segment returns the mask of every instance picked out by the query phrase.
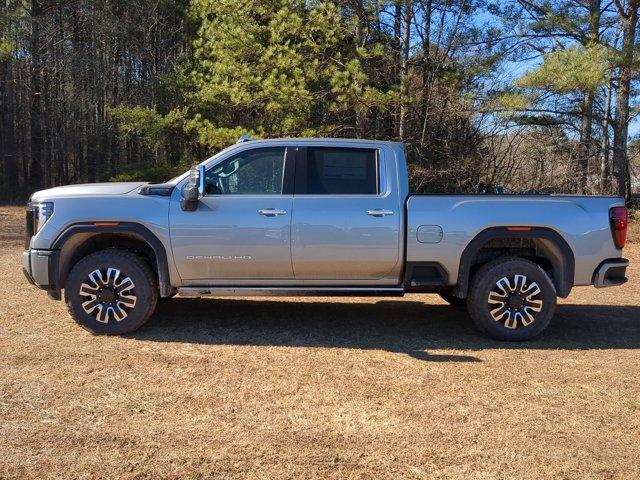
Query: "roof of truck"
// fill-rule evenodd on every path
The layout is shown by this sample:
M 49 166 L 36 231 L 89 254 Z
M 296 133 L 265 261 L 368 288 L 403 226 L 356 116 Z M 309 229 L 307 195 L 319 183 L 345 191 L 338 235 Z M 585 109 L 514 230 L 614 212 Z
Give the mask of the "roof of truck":
M 384 140 L 370 139 L 336 138 L 319 137 L 315 138 L 286 138 L 254 139 L 247 140 L 238 143 L 257 143 L 288 142 L 311 143 L 331 143 L 335 142 L 352 143 L 381 143 L 393 145 L 398 145 L 403 146 L 402 142 Z

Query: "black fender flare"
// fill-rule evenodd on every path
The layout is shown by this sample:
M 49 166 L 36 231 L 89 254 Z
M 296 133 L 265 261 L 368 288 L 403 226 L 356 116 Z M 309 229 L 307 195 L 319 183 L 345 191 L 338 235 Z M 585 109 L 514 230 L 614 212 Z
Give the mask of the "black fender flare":
M 156 265 L 158 274 L 159 288 L 161 297 L 165 297 L 170 295 L 172 290 L 169 273 L 168 260 L 166 250 L 163 244 L 156 235 L 143 225 L 135 222 L 97 221 L 93 222 L 83 222 L 70 225 L 62 232 L 58 236 L 54 241 L 51 249 L 59 251 L 63 248 L 64 244 L 76 234 L 85 233 L 93 233 L 97 234 L 112 233 L 125 233 L 134 234 L 142 238 L 153 250 L 156 260 Z M 61 270 L 58 265 L 55 269 L 55 284 L 58 290 L 61 288 L 62 282 L 60 275 Z M 59 263 L 59 255 L 57 255 L 58 261 Z
M 573 286 L 575 271 L 575 260 L 573 251 L 561 235 L 553 229 L 545 227 L 521 227 L 511 230 L 507 227 L 490 227 L 479 233 L 465 248 L 461 256 L 456 291 L 458 296 L 463 298 L 467 296 L 472 266 L 481 247 L 491 240 L 502 238 L 527 238 L 537 240 L 553 267 L 554 283 L 558 295 L 564 299 L 568 296 Z

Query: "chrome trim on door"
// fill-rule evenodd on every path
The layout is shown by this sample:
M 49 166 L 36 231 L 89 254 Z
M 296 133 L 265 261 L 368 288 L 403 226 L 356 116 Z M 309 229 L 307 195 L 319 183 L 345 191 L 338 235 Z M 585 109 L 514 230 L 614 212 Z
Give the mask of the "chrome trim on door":
M 287 212 L 285 210 L 270 208 L 266 208 L 268 209 L 262 209 L 258 210 L 258 214 L 260 215 L 267 216 L 281 216 L 286 215 Z
M 366 211 L 366 214 L 371 216 L 380 217 L 389 216 L 394 214 L 393 210 L 381 209 L 377 208 L 379 209 L 371 209 Z

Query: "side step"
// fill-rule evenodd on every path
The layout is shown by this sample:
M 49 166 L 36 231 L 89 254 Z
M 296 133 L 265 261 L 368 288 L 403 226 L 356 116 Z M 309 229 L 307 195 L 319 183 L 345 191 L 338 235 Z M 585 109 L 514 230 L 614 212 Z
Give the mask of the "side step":
M 378 296 L 387 297 L 404 295 L 404 287 L 343 287 L 341 288 L 333 287 L 215 287 L 182 287 L 178 288 L 178 292 L 181 296 L 186 297 L 221 296 Z

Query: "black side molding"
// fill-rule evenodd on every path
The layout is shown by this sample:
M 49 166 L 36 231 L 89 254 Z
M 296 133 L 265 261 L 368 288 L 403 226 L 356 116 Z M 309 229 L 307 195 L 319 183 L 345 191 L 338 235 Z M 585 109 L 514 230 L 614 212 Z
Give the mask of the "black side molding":
M 58 250 L 53 250 L 49 253 L 48 260 L 48 269 L 49 287 L 41 287 L 46 289 L 49 293 L 54 295 L 52 298 L 60 300 L 60 298 L 56 298 L 56 294 L 59 297 L 61 288 L 60 285 L 59 267 L 60 251 Z
M 81 233 L 94 233 L 98 234 L 107 233 L 132 233 L 141 237 L 153 250 L 156 258 L 160 293 L 161 297 L 165 297 L 170 295 L 172 291 L 169 275 L 168 263 L 166 251 L 161 241 L 147 228 L 140 224 L 132 222 L 113 222 L 113 225 L 103 226 L 97 226 L 93 223 L 80 223 L 71 225 L 60 234 L 53 243 L 52 249 L 59 250 L 62 248 L 66 241 L 76 234 Z M 55 278 L 55 283 L 59 290 L 61 283 L 59 268 L 59 261 L 56 261 L 53 271 L 50 261 L 49 274 L 55 276 L 50 278 L 50 283 Z M 56 254 L 56 260 L 59 258 Z
M 432 292 L 446 289 L 448 282 L 448 274 L 441 264 L 436 262 L 407 262 L 405 267 L 404 284 L 406 292 Z
M 491 240 L 501 238 L 527 238 L 539 240 L 539 245 L 553 265 L 554 284 L 558 295 L 564 299 L 568 296 L 573 286 L 575 270 L 575 260 L 573 252 L 565 240 L 555 231 L 549 228 L 541 227 L 532 227 L 527 230 L 510 230 L 506 227 L 491 227 L 480 232 L 467 246 L 463 252 L 460 262 L 456 292 L 461 298 L 466 298 L 468 291 L 469 280 L 472 266 L 481 247 Z
M 139 188 L 137 194 L 149 196 L 151 195 L 162 196 L 170 196 L 172 192 L 175 187 L 174 185 L 164 184 L 150 184 L 152 185 L 147 185 Z

